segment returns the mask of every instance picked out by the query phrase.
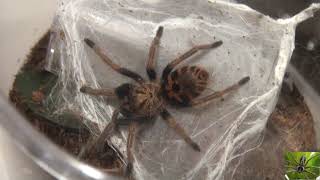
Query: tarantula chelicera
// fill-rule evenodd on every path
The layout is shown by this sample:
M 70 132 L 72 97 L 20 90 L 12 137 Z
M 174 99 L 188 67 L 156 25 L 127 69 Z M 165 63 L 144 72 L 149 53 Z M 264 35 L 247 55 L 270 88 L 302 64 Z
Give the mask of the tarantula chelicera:
M 196 151 L 200 151 L 200 146 L 190 138 L 188 134 L 176 121 L 166 108 L 167 104 L 183 107 L 190 107 L 205 104 L 216 98 L 220 97 L 229 92 L 237 89 L 246 83 L 251 79 L 248 76 L 243 78 L 233 85 L 221 91 L 215 92 L 206 96 L 199 97 L 203 91 L 207 88 L 209 78 L 209 74 L 203 67 L 186 65 L 181 67 L 176 67 L 182 62 L 200 50 L 213 49 L 222 45 L 222 40 L 209 44 L 196 45 L 186 52 L 169 63 L 162 72 L 161 79 L 157 74 L 155 68 L 156 64 L 155 60 L 156 53 L 159 47 L 161 37 L 163 33 L 163 28 L 161 25 L 157 30 L 156 34 L 150 46 L 148 59 L 146 67 L 146 71 L 150 81 L 147 81 L 138 74 L 126 68 L 114 63 L 102 49 L 97 46 L 94 42 L 89 39 L 84 39 L 85 43 L 106 63 L 115 71 L 136 81 L 138 83 L 125 83 L 116 88 L 104 89 L 94 89 L 85 85 L 79 90 L 83 93 L 92 95 L 113 96 L 117 98 L 120 102 L 120 107 L 113 112 L 112 119 L 99 137 L 94 143 L 104 143 L 106 138 L 108 138 L 110 134 L 117 124 L 125 119 L 129 122 L 129 128 L 127 144 L 127 155 L 128 161 L 127 170 L 131 170 L 133 158 L 131 150 L 132 149 L 139 124 L 144 123 L 153 119 L 160 115 L 165 122 L 172 128 Z M 122 114 L 121 119 L 118 115 Z

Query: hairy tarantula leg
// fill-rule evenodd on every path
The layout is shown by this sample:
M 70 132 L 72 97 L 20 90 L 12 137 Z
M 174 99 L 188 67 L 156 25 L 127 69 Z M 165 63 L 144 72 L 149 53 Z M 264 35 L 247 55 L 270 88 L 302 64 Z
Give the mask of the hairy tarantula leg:
M 286 171 L 286 173 L 296 172 L 296 170 L 295 169 L 291 169 L 293 170 Z
M 192 100 L 191 99 L 190 106 L 196 106 L 208 103 L 209 102 L 214 99 L 221 97 L 226 94 L 232 91 L 234 91 L 238 89 L 245 84 L 250 80 L 250 77 L 249 76 L 242 78 L 240 81 L 233 85 L 221 91 L 216 92 L 204 97 Z
M 311 168 L 315 168 L 320 169 L 320 167 L 316 166 L 306 166 L 305 169 Z
M 165 120 L 169 127 L 173 128 L 185 141 L 187 143 L 196 151 L 201 151 L 200 148 L 200 146 L 192 140 L 186 132 L 176 121 L 166 109 L 164 109 L 160 114 L 163 119 Z
M 293 164 L 297 166 L 299 165 L 299 161 L 298 163 L 294 156 L 290 153 L 288 153 L 290 157 L 295 161 L 292 162 L 296 164 Z M 290 163 L 293 161 L 286 161 Z
M 109 89 L 105 88 L 101 89 L 94 89 L 88 86 L 83 86 L 80 88 L 80 92 L 87 94 L 99 96 L 99 95 L 104 96 L 116 96 L 115 91 L 115 90 L 111 88 Z
M 132 148 L 134 147 L 136 136 L 138 129 L 138 124 L 135 122 L 131 122 L 129 126 L 128 134 L 127 145 L 127 153 L 128 161 L 126 173 L 127 176 L 130 175 L 132 170 L 133 166 L 132 164 L 133 160 Z
M 155 70 L 155 55 L 159 47 L 160 41 L 160 39 L 162 35 L 163 31 L 163 27 L 161 25 L 157 30 L 156 35 L 153 40 L 150 47 L 146 70 L 150 80 L 152 81 L 156 79 L 157 78 L 157 74 Z
M 87 45 L 94 50 L 97 55 L 107 64 L 114 70 L 123 75 L 131 78 L 140 83 L 143 83 L 144 81 L 144 79 L 138 74 L 126 68 L 121 67 L 117 64 L 114 63 L 106 54 L 107 53 L 103 53 L 102 49 L 95 44 L 94 42 L 87 38 L 84 39 L 84 40 Z
M 107 125 L 99 136 L 100 137 L 95 138 L 91 138 L 89 139 L 87 144 L 86 145 L 81 151 L 78 156 L 79 157 L 83 157 L 91 155 L 91 153 L 93 153 L 101 150 L 104 145 L 106 140 L 112 132 L 114 129 L 116 125 L 116 121 L 120 111 L 119 109 L 115 109 L 113 113 L 111 122 Z
M 316 174 L 305 169 L 304 172 L 306 172 L 316 177 L 318 176 Z M 306 176 L 308 177 L 310 176 Z M 308 179 L 309 179 L 310 178 L 308 178 Z
M 313 156 L 306 161 L 305 165 L 308 165 L 308 162 L 312 159 L 318 156 L 320 156 L 320 152 L 319 154 L 317 154 Z
M 164 80 L 167 79 L 167 78 L 170 73 L 174 68 L 176 66 L 180 63 L 200 50 L 209 49 L 217 48 L 217 47 L 221 46 L 223 42 L 222 41 L 218 41 L 210 44 L 197 45 L 192 48 L 177 58 L 175 59 L 167 65 L 163 71 L 162 75 L 162 79 Z
M 307 175 L 303 173 L 302 175 L 303 175 L 305 180 L 311 180 L 308 175 Z

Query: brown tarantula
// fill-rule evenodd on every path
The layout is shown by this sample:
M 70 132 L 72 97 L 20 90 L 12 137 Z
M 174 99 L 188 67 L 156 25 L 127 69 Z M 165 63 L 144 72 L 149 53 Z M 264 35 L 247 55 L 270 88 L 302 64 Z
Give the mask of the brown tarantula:
M 156 34 L 150 46 L 148 59 L 146 67 L 146 71 L 150 81 L 147 81 L 136 73 L 128 69 L 115 64 L 94 42 L 86 38 L 84 40 L 87 45 L 94 50 L 96 54 L 114 70 L 123 75 L 131 78 L 138 83 L 125 83 L 116 88 L 106 89 L 95 89 L 85 86 L 80 89 L 81 92 L 92 95 L 113 96 L 117 98 L 120 102 L 120 108 L 116 109 L 113 113 L 111 122 L 107 125 L 98 139 L 90 144 L 104 144 L 112 131 L 118 124 L 126 120 L 129 122 L 129 129 L 127 143 L 127 155 L 128 161 L 127 168 L 127 172 L 131 170 L 133 158 L 131 150 L 132 149 L 139 124 L 144 123 L 156 118 L 159 114 L 165 122 L 172 128 L 196 151 L 200 151 L 200 146 L 190 138 L 187 132 L 179 125 L 166 108 L 167 104 L 183 107 L 190 107 L 205 104 L 216 98 L 220 97 L 229 92 L 237 89 L 246 83 L 251 79 L 248 76 L 241 79 L 240 81 L 224 90 L 213 93 L 203 97 L 198 97 L 207 87 L 209 77 L 209 73 L 203 68 L 199 66 L 190 66 L 186 65 L 181 67 L 176 68 L 180 63 L 200 50 L 216 48 L 223 44 L 221 40 L 210 44 L 197 45 L 169 63 L 163 70 L 161 80 L 157 75 L 155 68 L 155 55 L 159 47 L 160 41 L 164 28 L 160 26 L 157 30 Z M 122 114 L 121 119 L 118 115 Z

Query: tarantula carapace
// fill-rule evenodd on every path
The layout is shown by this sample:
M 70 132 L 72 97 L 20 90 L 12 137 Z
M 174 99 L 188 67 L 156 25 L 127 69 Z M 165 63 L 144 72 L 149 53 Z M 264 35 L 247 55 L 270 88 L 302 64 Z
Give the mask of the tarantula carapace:
M 144 123 L 153 119 L 160 115 L 164 121 L 180 135 L 195 151 L 200 151 L 200 146 L 190 138 L 188 134 L 176 121 L 166 108 L 167 104 L 183 107 L 190 107 L 205 104 L 216 98 L 220 97 L 229 92 L 237 89 L 249 81 L 249 76 L 245 77 L 235 84 L 221 91 L 215 92 L 206 96 L 199 97 L 203 91 L 207 88 L 209 78 L 209 74 L 203 67 L 197 66 L 190 66 L 186 65 L 181 67 L 176 67 L 182 62 L 200 50 L 211 49 L 216 48 L 223 44 L 221 40 L 210 44 L 197 45 L 169 63 L 163 71 L 161 78 L 158 77 L 155 68 L 156 64 L 155 60 L 156 53 L 159 47 L 160 41 L 164 28 L 160 26 L 157 30 L 156 35 L 153 40 L 150 47 L 146 70 L 149 80 L 148 82 L 138 74 L 126 68 L 114 63 L 103 50 L 98 47 L 94 42 L 89 39 L 84 39 L 85 43 L 105 62 L 115 71 L 136 81 L 138 83 L 125 83 L 116 88 L 104 89 L 94 89 L 85 85 L 79 90 L 84 93 L 93 95 L 112 96 L 116 97 L 120 102 L 120 107 L 113 112 L 112 119 L 95 142 L 95 144 L 103 144 L 118 123 L 125 121 L 129 122 L 129 130 L 127 144 L 127 157 L 128 159 L 127 170 L 131 170 L 133 158 L 131 150 L 133 146 L 135 137 L 138 130 L 139 124 Z M 122 114 L 121 118 L 118 114 Z

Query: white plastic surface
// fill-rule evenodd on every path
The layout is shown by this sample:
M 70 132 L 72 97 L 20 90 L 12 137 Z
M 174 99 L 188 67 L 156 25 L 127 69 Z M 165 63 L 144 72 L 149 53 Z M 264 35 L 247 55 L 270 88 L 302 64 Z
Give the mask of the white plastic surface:
M 0 78 L 0 94 L 4 94 L 7 99 L 13 82 L 15 75 L 23 63 L 31 48 L 38 40 L 50 27 L 54 13 L 56 9 L 56 0 L 49 0 L 45 1 L 39 0 L 22 1 L 18 0 L 1 0 L 0 5 L 0 22 L 1 26 L 0 31 L 0 35 L 1 39 L 0 44 L 0 56 L 2 67 L 1 65 Z M 15 140 L 7 134 L 5 127 L 0 127 L 0 179 L 3 180 L 15 180 L 19 179 L 30 180 L 44 179 L 49 180 L 54 178 L 40 167 L 14 144 Z M 0 119 L 1 122 L 5 119 Z

